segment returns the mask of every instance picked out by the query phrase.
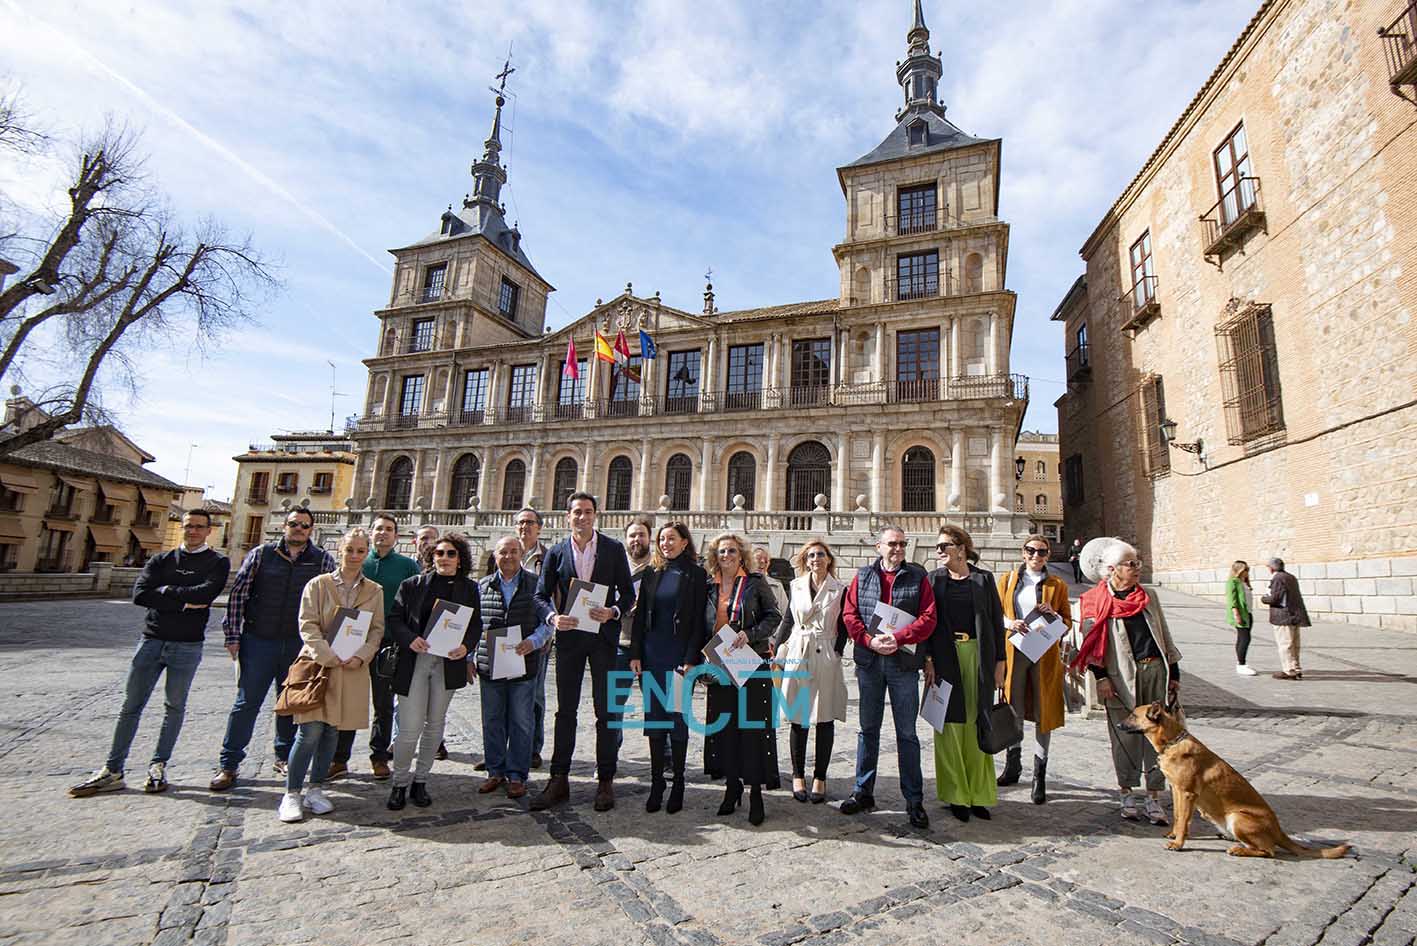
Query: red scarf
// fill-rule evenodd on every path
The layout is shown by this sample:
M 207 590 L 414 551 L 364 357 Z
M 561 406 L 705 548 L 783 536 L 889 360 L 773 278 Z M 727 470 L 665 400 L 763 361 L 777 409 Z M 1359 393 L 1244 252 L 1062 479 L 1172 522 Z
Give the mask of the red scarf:
M 1082 621 L 1092 618 L 1095 622 L 1084 638 L 1077 655 L 1071 664 L 1072 668 L 1080 671 L 1090 665 L 1104 667 L 1111 619 L 1133 617 L 1143 612 L 1149 606 L 1149 596 L 1140 584 L 1135 585 L 1124 597 L 1118 598 L 1105 580 L 1083 594 L 1080 599 L 1080 612 Z

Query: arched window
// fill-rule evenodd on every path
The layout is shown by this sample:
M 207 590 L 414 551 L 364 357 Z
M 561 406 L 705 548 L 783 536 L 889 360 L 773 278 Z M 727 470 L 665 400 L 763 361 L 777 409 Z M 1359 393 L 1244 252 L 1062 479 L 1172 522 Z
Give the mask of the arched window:
M 819 494 L 830 495 L 831 460 L 829 450 L 822 444 L 816 441 L 805 441 L 793 449 L 789 455 L 787 467 L 787 510 L 811 510 L 815 508 L 815 496 Z
M 506 466 L 502 491 L 501 508 L 505 510 L 517 510 L 523 507 L 526 475 L 525 463 L 519 459 L 512 459 Z
M 413 484 L 413 463 L 408 457 L 400 456 L 391 463 L 386 480 L 385 507 L 392 510 L 406 510 L 411 508 L 411 503 Z
M 903 511 L 932 512 L 936 510 L 935 484 L 935 458 L 933 452 L 924 446 L 916 446 L 906 450 L 901 463 L 901 507 Z
M 1035 496 L 1035 506 L 1039 509 L 1046 509 L 1048 505 L 1047 495 L 1043 494 L 1039 494 Z
M 554 473 L 553 480 L 552 510 L 564 510 L 570 495 L 576 491 L 577 469 L 577 463 L 573 458 L 565 457 L 557 462 Z
M 630 510 L 630 504 L 632 477 L 632 468 L 630 460 L 624 456 L 616 456 L 609 464 L 604 508 L 608 510 Z
M 475 454 L 465 454 L 457 460 L 453 469 L 449 497 L 449 509 L 466 509 L 470 507 L 473 497 L 478 495 L 481 471 L 480 461 Z
M 1046 461 L 1040 460 L 1035 463 L 1036 479 L 1042 480 L 1046 479 Z
M 686 455 L 679 453 L 670 457 L 666 464 L 665 494 L 669 497 L 669 508 L 675 510 L 687 510 L 690 504 L 692 473 L 692 462 Z
M 727 467 L 727 485 L 726 508 L 733 509 L 734 496 L 741 494 L 744 498 L 744 508 L 750 510 L 755 508 L 755 493 L 756 461 L 752 454 L 745 451 L 738 451 L 730 457 Z

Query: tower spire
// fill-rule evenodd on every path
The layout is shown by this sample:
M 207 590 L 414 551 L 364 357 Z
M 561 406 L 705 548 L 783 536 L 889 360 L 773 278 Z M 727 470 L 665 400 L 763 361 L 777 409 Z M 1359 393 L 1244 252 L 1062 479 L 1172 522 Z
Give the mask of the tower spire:
M 471 198 L 464 201 L 464 206 L 469 207 L 482 202 L 497 209 L 501 187 L 507 180 L 505 168 L 500 164 L 501 143 L 500 138 L 502 109 L 505 104 L 505 90 L 507 78 L 516 71 L 507 58 L 502 71 L 495 76 L 499 83 L 496 88 L 488 87 L 494 94 L 495 109 L 491 130 L 488 137 L 484 142 L 484 151 L 482 157 L 472 165 L 470 170 L 474 180 L 474 186 Z
M 897 64 L 896 74 L 905 96 L 905 105 L 897 116 L 898 120 L 911 111 L 924 110 L 933 111 L 943 117 L 944 110 L 937 100 L 938 81 L 942 73 L 942 62 L 940 56 L 931 54 L 929 43 L 930 33 L 925 24 L 921 0 L 914 0 L 913 21 L 907 35 L 907 59 Z

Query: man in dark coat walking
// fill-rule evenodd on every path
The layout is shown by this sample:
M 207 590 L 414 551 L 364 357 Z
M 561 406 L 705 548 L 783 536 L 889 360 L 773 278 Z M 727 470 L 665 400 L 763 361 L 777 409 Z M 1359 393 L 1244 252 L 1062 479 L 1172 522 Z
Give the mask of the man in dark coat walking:
M 1276 680 L 1302 680 L 1300 661 L 1300 628 L 1311 626 L 1298 581 L 1293 574 L 1286 572 L 1283 559 L 1271 558 L 1269 564 L 1272 574 L 1268 593 L 1260 600 L 1270 608 L 1269 620 L 1273 628 L 1282 669 L 1272 675 Z

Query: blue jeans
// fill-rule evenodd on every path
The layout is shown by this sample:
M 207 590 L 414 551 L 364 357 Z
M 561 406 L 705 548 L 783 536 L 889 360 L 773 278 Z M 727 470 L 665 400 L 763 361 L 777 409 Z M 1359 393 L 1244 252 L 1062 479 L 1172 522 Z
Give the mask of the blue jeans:
M 169 642 L 145 638 L 140 643 L 132 659 L 126 685 L 125 699 L 116 723 L 107 763 L 109 772 L 122 773 L 146 703 L 156 686 L 159 676 L 165 671 L 164 715 L 156 749 L 151 759 L 153 763 L 168 763 L 184 722 L 186 704 L 190 688 L 202 657 L 203 644 L 199 642 Z
M 920 763 L 920 745 L 916 730 L 916 721 L 919 711 L 919 671 L 901 670 L 895 656 L 874 655 L 875 659 L 868 667 L 857 666 L 855 670 L 859 691 L 859 725 L 855 793 L 863 797 L 873 797 L 879 753 L 880 731 L 883 722 L 885 697 L 889 693 L 896 736 L 899 778 L 902 795 L 907 802 L 923 803 L 923 781 Z
M 544 651 L 539 652 L 539 667 L 535 678 L 533 712 L 532 753 L 540 755 L 544 745 L 544 726 L 546 703 L 546 688 L 551 651 L 551 647 L 547 646 Z
M 611 725 L 615 732 L 617 751 L 622 747 L 624 735 L 623 723 L 625 704 L 618 704 L 612 700 L 609 706 Z M 617 645 L 615 670 L 622 675 L 621 679 L 627 679 L 630 672 L 630 654 L 629 649 Z
M 279 692 L 291 664 L 299 653 L 302 643 L 298 636 L 281 639 L 267 639 L 243 633 L 238 652 L 239 675 L 236 699 L 230 712 L 220 757 L 220 767 L 224 770 L 236 770 L 244 759 L 257 717 L 268 694 L 274 686 Z M 278 760 L 288 760 L 295 736 L 295 724 L 291 716 L 276 716 L 274 750 Z
M 480 675 L 479 682 L 484 751 L 488 775 L 523 782 L 527 782 L 532 751 L 532 733 L 536 676 L 521 680 L 494 680 Z
M 286 793 L 301 793 L 309 768 L 311 788 L 320 786 L 327 777 L 338 744 L 339 731 L 332 725 L 319 721 L 311 721 L 300 724 L 289 754 L 286 782 Z

